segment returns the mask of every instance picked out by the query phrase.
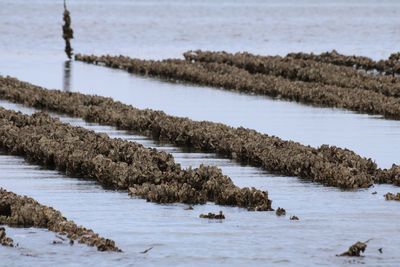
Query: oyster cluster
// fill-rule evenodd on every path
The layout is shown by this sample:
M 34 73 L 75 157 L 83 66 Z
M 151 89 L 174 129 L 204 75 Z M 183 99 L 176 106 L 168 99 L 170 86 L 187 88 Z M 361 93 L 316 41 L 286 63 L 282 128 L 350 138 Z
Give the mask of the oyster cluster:
M 42 205 L 33 199 L 25 196 L 18 195 L 0 188 L 0 223 L 14 227 L 31 227 L 44 228 L 54 232 L 66 235 L 69 239 L 78 241 L 89 246 L 95 246 L 100 251 L 112 251 L 119 252 L 121 251 L 115 244 L 113 240 L 103 238 L 91 230 L 81 226 L 78 226 L 72 221 L 67 220 L 60 212 L 50 207 Z M 0 237 L 2 245 L 5 235 L 4 228 L 0 228 Z M 7 240 L 4 244 L 12 244 L 12 240 Z
M 276 211 L 276 215 L 279 216 L 285 216 L 286 214 L 286 210 L 283 208 L 278 207 L 278 209 Z
M 400 193 L 395 194 L 393 193 L 388 192 L 388 193 L 384 195 L 385 199 L 388 200 L 400 201 Z
M 336 256 L 345 256 L 356 257 L 360 257 L 362 252 L 363 252 L 366 250 L 367 246 L 367 242 L 361 242 L 359 241 L 357 242 L 351 246 L 350 247 L 347 251 Z
M 327 145 L 316 148 L 302 145 L 296 142 L 284 140 L 241 127 L 237 128 L 230 127 L 223 124 L 204 121 L 195 121 L 185 118 L 170 116 L 161 111 L 141 110 L 105 97 L 86 95 L 78 93 L 69 93 L 45 89 L 7 77 L 0 77 L 0 98 L 39 108 L 51 110 L 80 117 L 86 120 L 103 124 L 116 126 L 122 129 L 131 130 L 152 136 L 156 139 L 163 139 L 177 144 L 220 153 L 224 154 L 239 161 L 263 168 L 271 172 L 298 177 L 326 185 L 349 189 L 369 187 L 379 175 L 379 180 L 384 180 L 388 174 L 377 168 L 376 164 L 370 159 L 364 158 L 349 150 Z M 155 190 L 170 195 L 169 190 L 156 182 L 153 186 L 142 180 L 134 185 L 126 182 L 130 179 L 119 178 L 112 185 L 120 183 L 125 189 L 132 186 L 134 193 L 152 195 Z M 100 156 L 96 158 L 97 166 L 108 166 L 99 167 L 104 174 L 107 170 L 114 169 L 118 173 L 117 177 L 128 177 L 124 167 L 127 162 L 117 164 Z M 212 194 L 216 200 L 226 203 L 232 203 L 231 199 L 238 194 L 238 189 L 226 188 L 231 194 L 218 195 Z M 191 182 L 187 183 L 190 187 L 183 187 L 169 182 L 168 186 L 174 186 L 181 192 L 190 192 Z M 256 191 L 244 189 L 241 194 L 251 196 Z M 189 176 L 196 176 L 197 170 L 188 170 Z M 149 200 L 158 199 L 154 195 Z M 187 178 L 192 181 L 198 178 Z M 224 177 L 218 173 L 217 177 Z M 211 173 L 217 173 L 214 169 Z
M 14 240 L 9 237 L 7 237 L 5 228 L 4 227 L 0 227 L 0 244 L 3 246 L 10 247 L 14 247 L 13 241 Z M 2 211 L 0 209 L 0 220 L 2 215 L 1 216 Z M 1 209 L 1 205 L 0 207 Z
M 0 108 L 0 147 L 13 154 L 21 155 L 31 161 L 50 168 L 54 168 L 72 175 L 96 180 L 105 187 L 122 190 L 127 190 L 131 193 L 153 202 L 164 203 L 180 202 L 187 203 L 204 203 L 211 200 L 217 204 L 242 207 L 251 210 L 263 211 L 272 210 L 271 205 L 267 192 L 261 191 L 254 188 L 240 188 L 234 185 L 230 178 L 222 174 L 221 169 L 201 165 L 199 168 L 182 170 L 179 164 L 175 163 L 172 155 L 144 147 L 140 144 L 120 139 L 113 139 L 104 134 L 97 134 L 92 131 L 62 123 L 57 119 L 51 117 L 44 113 L 37 113 L 30 116 Z
M 304 53 L 291 53 L 287 55 L 287 57 L 299 59 L 310 60 L 327 63 L 343 66 L 355 67 L 356 69 L 360 69 L 368 71 L 375 70 L 382 74 L 389 75 L 400 74 L 400 54 L 399 52 L 391 54 L 388 59 L 384 60 L 375 61 L 370 58 L 362 56 L 348 56 L 340 54 L 337 51 L 333 50 L 334 51 L 322 53 L 319 55 Z
M 292 57 L 268 56 L 260 56 L 251 54 L 246 52 L 233 54 L 225 52 L 220 52 L 202 51 L 198 50 L 184 53 L 185 59 L 192 62 L 217 63 L 226 64 L 247 70 L 249 73 L 256 74 L 258 73 L 268 75 L 272 75 L 285 78 L 294 81 L 310 82 L 352 89 L 357 88 L 373 91 L 389 96 L 400 97 L 400 78 L 388 76 L 372 76 L 351 67 L 336 65 L 318 61 Z
M 189 60 L 170 59 L 161 61 L 133 59 L 122 56 L 103 56 L 83 55 L 77 54 L 74 59 L 89 63 L 105 65 L 112 68 L 123 69 L 129 72 L 144 75 L 153 76 L 172 81 L 181 81 L 231 90 L 255 94 L 267 95 L 276 98 L 281 98 L 293 101 L 321 106 L 344 108 L 358 112 L 373 114 L 378 114 L 390 118 L 400 118 L 400 99 L 396 97 L 390 96 L 377 92 L 357 87 L 352 88 L 342 87 L 314 82 L 307 82 L 287 79 L 279 76 L 269 75 L 257 73 L 253 74 L 245 69 L 224 63 L 210 62 L 201 62 Z
M 378 174 L 375 178 L 375 182 L 378 183 L 394 184 L 395 185 L 400 186 L 400 166 L 395 164 L 394 163 L 390 169 L 384 169 L 378 173 Z

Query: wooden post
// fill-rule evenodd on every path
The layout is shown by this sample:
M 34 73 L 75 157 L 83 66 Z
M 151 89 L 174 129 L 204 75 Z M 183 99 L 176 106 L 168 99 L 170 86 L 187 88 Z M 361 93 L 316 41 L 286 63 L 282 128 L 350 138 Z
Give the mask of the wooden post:
M 73 39 L 73 31 L 71 27 L 71 20 L 70 13 L 67 9 L 66 4 L 66 0 L 64 0 L 64 11 L 63 16 L 64 24 L 62 28 L 63 30 L 63 38 L 65 41 L 65 52 L 67 55 L 69 59 L 71 59 L 73 54 L 73 50 L 71 46 L 70 39 Z

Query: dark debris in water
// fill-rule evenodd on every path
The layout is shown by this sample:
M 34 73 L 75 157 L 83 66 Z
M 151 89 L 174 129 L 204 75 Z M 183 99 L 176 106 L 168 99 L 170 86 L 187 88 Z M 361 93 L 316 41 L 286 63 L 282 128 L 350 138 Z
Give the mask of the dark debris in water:
M 7 237 L 5 228 L 4 227 L 0 227 L 0 244 L 3 246 L 10 247 L 14 247 L 13 241 L 14 240 L 9 237 Z M 0 213 L 0 217 L 2 216 Z
M 149 252 L 149 251 L 153 249 L 153 247 L 151 247 L 139 253 L 145 254 Z
M 285 216 L 286 214 L 286 210 L 283 208 L 278 207 L 278 209 L 276 211 L 276 215 L 279 216 Z
M 364 253 L 367 247 L 367 242 L 361 242 L 359 241 L 357 242 L 351 246 L 350 247 L 347 251 L 336 256 L 343 256 L 356 257 L 360 257 L 362 252 L 363 253 Z
M 221 220 L 225 219 L 225 216 L 221 210 L 218 214 L 211 213 L 211 212 L 207 214 L 200 214 L 199 218 L 214 219 Z

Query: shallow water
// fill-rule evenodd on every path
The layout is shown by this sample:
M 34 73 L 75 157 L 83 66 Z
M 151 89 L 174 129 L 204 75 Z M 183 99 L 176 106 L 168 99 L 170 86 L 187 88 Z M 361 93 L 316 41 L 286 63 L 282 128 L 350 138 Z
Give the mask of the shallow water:
M 387 57 L 390 53 L 400 50 L 400 1 L 364 1 L 360 0 L 328 2 L 313 0 L 260 1 L 254 0 L 243 2 L 228 0 L 215 2 L 210 0 L 137 1 L 121 0 L 116 1 L 98 0 L 72 0 L 68 2 L 76 35 L 72 45 L 77 53 L 121 54 L 145 58 L 179 57 L 187 49 L 203 49 L 236 51 L 244 50 L 262 54 L 284 54 L 295 51 L 308 51 L 319 52 L 334 49 L 344 53 L 364 55 L 377 59 Z M 0 0 L 0 75 L 10 75 L 49 88 L 55 88 L 109 96 L 140 108 L 149 108 L 162 110 L 172 115 L 185 116 L 198 120 L 210 120 L 234 126 L 244 126 L 268 134 L 314 146 L 329 144 L 348 148 L 366 157 L 374 159 L 380 167 L 389 167 L 394 163 L 400 163 L 399 152 L 400 121 L 383 120 L 378 116 L 363 115 L 337 109 L 317 108 L 284 101 L 273 101 L 265 97 L 245 95 L 208 88 L 165 83 L 128 74 L 121 71 L 92 66 L 79 62 L 73 62 L 67 70 L 63 50 L 63 41 L 60 37 L 62 5 L 50 0 Z
M 25 194 L 62 211 L 64 215 L 116 241 L 126 253 L 120 254 L 100 253 L 84 246 L 52 245 L 55 235 L 39 229 L 7 229 L 10 236 L 21 245 L 18 249 L 0 248 L 1 266 L 103 265 L 139 266 L 146 265 L 224 265 L 333 266 L 354 264 L 350 259 L 334 257 L 356 241 L 371 239 L 364 258 L 356 259 L 355 264 L 365 266 L 398 266 L 400 241 L 399 203 L 385 201 L 382 195 L 388 191 L 397 192 L 398 188 L 386 185 L 355 192 L 346 192 L 302 181 L 294 177 L 273 176 L 257 168 L 243 166 L 214 154 L 188 153 L 178 148 L 127 132 L 64 117 L 65 121 L 171 152 L 183 166 L 197 166 L 202 163 L 218 166 L 240 186 L 253 186 L 268 191 L 274 207 L 283 206 L 289 215 L 278 219 L 273 212 L 255 213 L 241 209 L 206 205 L 196 206 L 194 211 L 184 211 L 185 205 L 158 205 L 131 198 L 125 193 L 104 190 L 93 182 L 76 179 L 26 163 L 21 158 L 2 154 L 0 158 L 0 186 L 20 194 Z M 400 49 L 400 1 L 394 1 L 300 1 L 199 1 L 144 1 L 68 0 L 75 36 L 72 44 L 77 53 L 121 54 L 145 58 L 179 57 L 187 49 L 227 50 L 234 52 L 240 50 L 263 54 L 284 54 L 295 51 L 309 51 L 318 52 L 335 49 L 343 53 L 367 55 L 375 59 L 383 58 Z M 120 71 L 72 62 L 69 72 L 65 67 L 61 32 L 62 4 L 51 0 L 0 0 L 0 74 L 13 76 L 29 82 L 47 87 L 108 96 L 140 108 L 160 109 L 170 114 L 252 128 L 262 132 L 316 146 L 325 143 L 346 147 L 375 160 L 382 168 L 400 162 L 400 122 L 336 109 L 318 108 L 256 96 L 251 96 L 209 88 L 167 83 L 131 75 Z M 228 219 L 221 223 L 198 219 L 199 213 L 223 210 Z M 21 109 L 21 106 L 0 102 L 0 106 Z M 289 221 L 288 217 L 294 214 L 301 218 L 298 222 Z M 146 254 L 138 253 L 150 247 L 155 247 Z M 383 255 L 377 251 L 383 246 Z M 26 113 L 33 110 L 22 108 Z
M 292 140 L 317 147 L 323 144 L 328 144 L 350 149 L 363 156 L 374 159 L 378 165 L 385 168 L 390 167 L 394 163 L 400 164 L 399 150 L 400 152 L 400 121 L 385 120 L 378 116 L 365 115 L 339 109 L 313 107 L 286 101 L 276 100 L 260 96 L 254 96 L 205 87 L 169 83 L 132 75 L 120 70 L 116 70 L 86 64 L 79 62 L 72 62 L 71 79 L 71 91 L 108 96 L 139 108 L 150 108 L 164 111 L 168 114 L 186 117 L 196 120 L 206 120 L 220 122 L 237 127 L 241 126 L 253 129 L 266 134 L 278 136 L 286 140 Z M 63 89 L 62 83 L 64 75 L 63 68 L 63 63 L 52 59 L 37 61 L 19 61 L 15 63 L 5 60 L 7 73 L 26 81 L 49 88 Z
M 72 24 L 75 38 L 72 43 L 74 50 L 83 53 L 115 53 L 147 58 L 176 57 L 188 49 L 203 49 L 237 51 L 241 50 L 262 54 L 283 54 L 296 51 L 322 52 L 335 49 L 343 53 L 366 55 L 376 59 L 386 57 L 391 53 L 400 49 L 400 20 L 400 2 L 395 0 L 341 0 L 331 1 L 309 0 L 250 0 L 246 1 L 228 0 L 213 1 L 208 0 L 67 0 L 68 7 L 71 12 Z M 2 54 L 52 54 L 61 55 L 63 51 L 63 41 L 61 37 L 62 13 L 63 9 L 62 1 L 44 0 L 0 0 L 0 50 Z
M 61 116 L 62 121 L 99 132 L 104 132 L 112 137 L 135 141 L 147 146 L 170 152 L 183 167 L 196 166 L 202 163 L 216 165 L 239 186 L 253 186 L 268 191 L 274 207 L 283 206 L 287 211 L 287 217 L 276 217 L 274 212 L 248 212 L 244 209 L 216 206 L 212 204 L 197 205 L 193 211 L 186 211 L 184 204 L 164 205 L 148 203 L 140 199 L 132 199 L 125 193 L 104 190 L 94 182 L 70 178 L 54 171 L 44 170 L 39 167 L 25 163 L 21 158 L 2 154 L 0 158 L 0 185 L 17 193 L 32 196 L 40 202 L 60 209 L 67 218 L 91 228 L 105 236 L 114 239 L 125 253 L 121 254 L 97 253 L 92 249 L 71 247 L 66 243 L 55 248 L 51 241 L 58 239 L 54 235 L 34 228 L 35 235 L 31 234 L 32 229 L 8 229 L 8 234 L 19 242 L 21 248 L 11 253 L 6 249 L 0 250 L 0 255 L 20 266 L 26 264 L 26 257 L 33 257 L 33 262 L 39 264 L 69 263 L 76 264 L 74 257 L 85 256 L 84 262 L 88 264 L 97 259 L 101 260 L 105 266 L 114 262 L 122 266 L 149 264 L 154 265 L 186 265 L 195 263 L 199 265 L 262 265 L 266 263 L 284 266 L 290 265 L 297 266 L 322 265 L 331 266 L 350 263 L 348 259 L 334 257 L 357 240 L 371 239 L 365 258 L 359 259 L 355 263 L 370 266 L 395 266 L 400 259 L 397 248 L 400 244 L 400 240 L 392 238 L 400 233 L 398 222 L 398 203 L 385 201 L 382 194 L 398 189 L 388 185 L 379 185 L 374 188 L 350 192 L 346 192 L 303 181 L 295 177 L 283 177 L 269 174 L 253 167 L 239 165 L 228 159 L 222 159 L 211 153 L 185 152 L 180 148 L 154 142 L 145 137 L 110 127 L 85 122 L 80 119 Z M 224 222 L 214 222 L 197 218 L 200 213 L 223 210 L 227 218 Z M 0 106 L 30 114 L 35 110 L 0 100 Z M 145 256 L 138 252 L 150 247 L 154 248 Z M 300 216 L 300 221 L 291 221 L 287 218 L 292 215 Z M 383 246 L 384 254 L 377 252 Z

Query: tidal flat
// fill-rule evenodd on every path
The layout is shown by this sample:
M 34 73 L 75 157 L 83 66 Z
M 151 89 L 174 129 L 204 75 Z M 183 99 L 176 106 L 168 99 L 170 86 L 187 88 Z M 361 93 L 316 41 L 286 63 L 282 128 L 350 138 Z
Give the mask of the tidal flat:
M 398 79 L 397 72 L 400 5 L 397 1 L 339 1 L 322 3 L 314 0 L 290 1 L 219 1 L 76 1 L 67 1 L 74 32 L 70 43 L 74 52 L 86 55 L 118 55 L 144 61 L 173 59 L 181 63 L 208 67 L 207 81 L 219 81 L 213 76 L 234 73 L 226 84 L 198 83 L 177 78 L 161 79 L 144 68 L 132 74 L 119 68 L 106 68 L 66 59 L 62 37 L 63 3 L 47 0 L 23 1 L 0 0 L 0 79 L 16 79 L 33 87 L 40 86 L 50 94 L 56 89 L 61 91 L 48 101 L 38 91 L 17 99 L 10 97 L 17 91 L 1 84 L 3 118 L 0 138 L 7 144 L 13 135 L 13 146 L 34 151 L 33 156 L 49 150 L 50 142 L 56 149 L 46 158 L 49 164 L 53 157 L 67 151 L 61 144 L 76 145 L 89 156 L 76 162 L 73 152 L 58 163 L 70 164 L 68 170 L 41 162 L 43 154 L 33 160 L 22 153 L 13 153 L 3 147 L 0 151 L 0 187 L 21 197 L 25 195 L 60 212 L 69 220 L 113 241 L 123 252 L 99 252 L 96 248 L 60 239 L 57 234 L 47 229 L 1 226 L 2 243 L 9 244 L 11 238 L 14 247 L 0 246 L 1 265 L 12 266 L 80 266 L 88 264 L 130 266 L 211 266 L 307 266 L 324 265 L 397 266 L 399 261 L 400 210 L 397 187 L 400 141 L 400 123 L 397 117 Z M 138 166 L 156 166 L 152 160 L 140 165 L 146 156 L 123 158 L 122 147 L 167 157 L 161 161 L 188 171 L 172 175 L 181 182 L 186 173 L 194 173 L 201 165 L 220 170 L 212 173 L 230 178 L 226 191 L 253 187 L 273 211 L 247 211 L 255 205 L 218 205 L 210 192 L 221 192 L 221 187 L 198 194 L 175 194 L 181 183 L 170 184 L 154 195 L 151 186 L 128 190 L 133 186 L 106 187 L 92 177 L 108 172 L 111 179 L 136 177 L 143 182 L 152 177 Z M 44 128 L 22 125 L 24 121 L 47 123 L 80 135 L 64 137 Z M 100 154 L 108 156 L 107 163 L 98 166 L 86 176 L 76 170 Z M 121 166 L 137 160 L 135 174 L 121 175 L 123 168 L 99 168 L 110 163 L 108 159 Z M 301 95 L 314 88 L 308 102 L 282 93 L 283 85 L 301 91 Z M 115 149 L 103 151 L 93 143 L 86 145 L 84 133 L 110 144 Z M 242 80 L 242 87 L 250 90 L 233 90 L 238 72 L 255 78 L 249 86 Z M 222 129 L 240 129 L 234 142 L 225 142 L 218 133 Z M 323 159 L 323 165 L 314 164 L 287 147 L 316 154 L 313 159 Z M 265 82 L 280 81 L 269 88 L 271 94 L 261 94 L 264 85 L 253 91 L 259 77 Z M 213 127 L 193 132 L 187 121 L 202 122 Z M 261 149 L 256 144 L 265 134 L 271 142 Z M 182 126 L 175 123 L 166 123 L 174 117 L 184 118 Z M 23 135 L 38 141 L 31 146 L 23 141 Z M 186 195 L 203 201 L 180 201 Z M 327 87 L 331 93 L 330 101 L 323 92 Z M 188 51 L 198 51 L 196 57 L 192 54 L 183 55 Z M 265 155 L 264 162 L 253 155 Z M 113 110 L 121 107 L 119 117 Z M 362 253 L 362 257 L 348 257 Z

